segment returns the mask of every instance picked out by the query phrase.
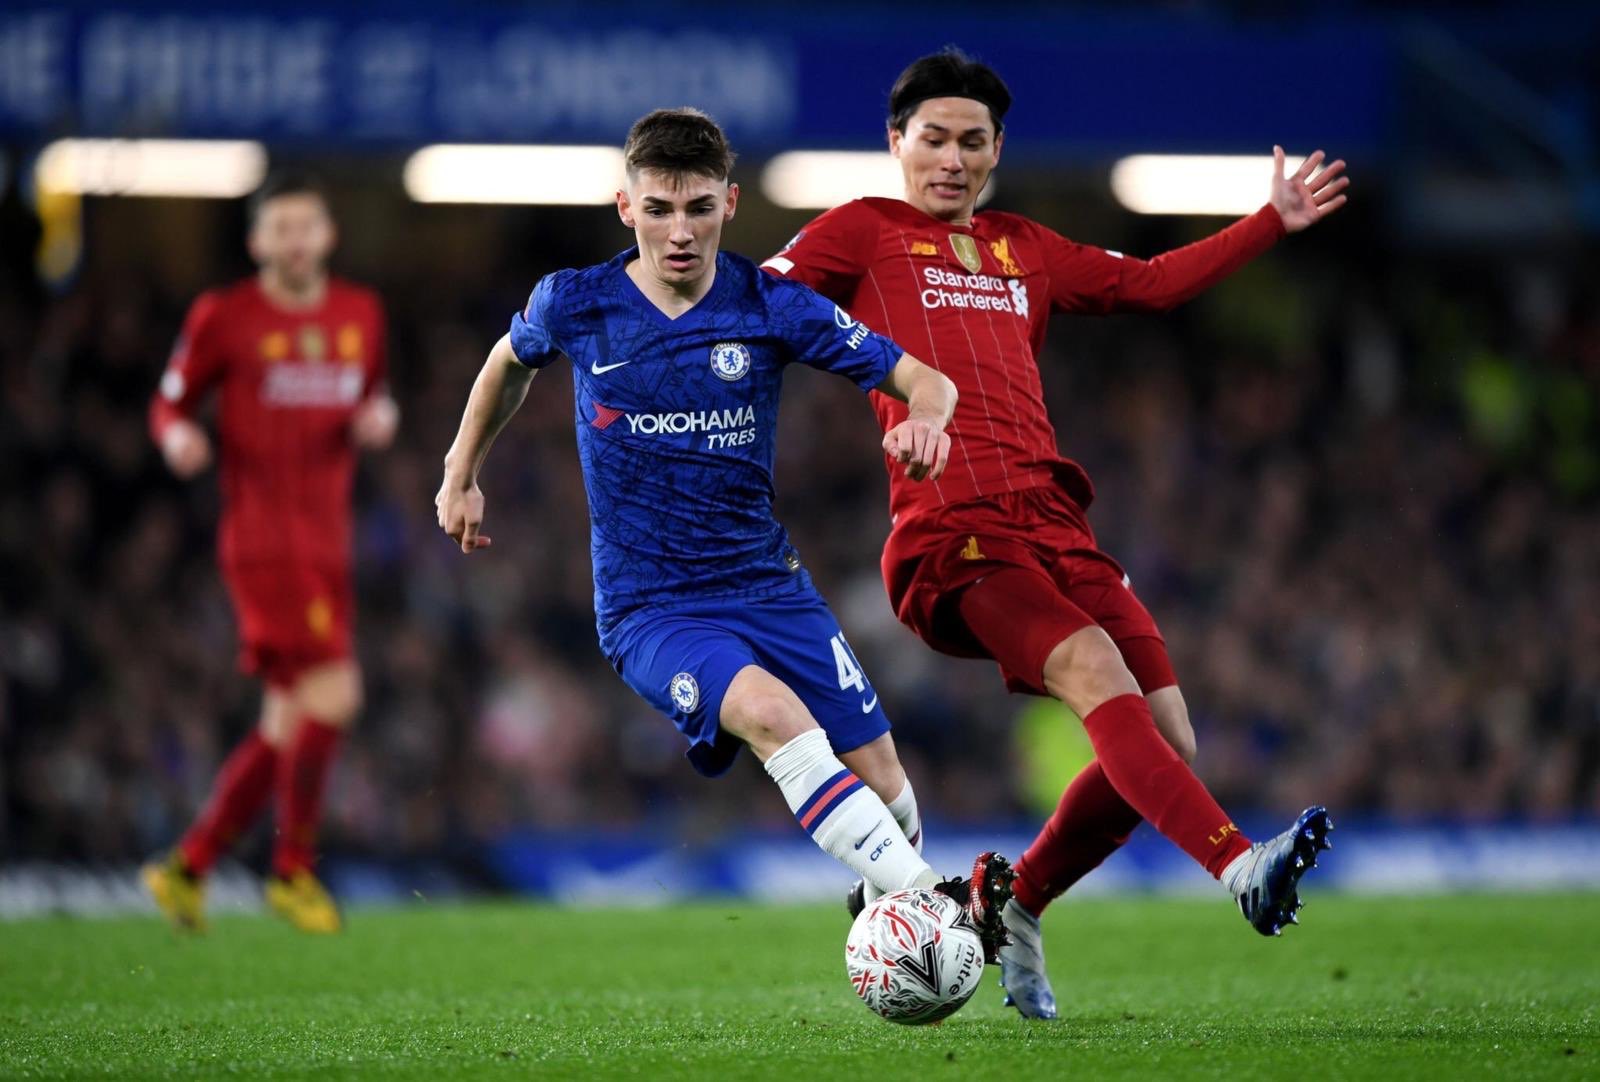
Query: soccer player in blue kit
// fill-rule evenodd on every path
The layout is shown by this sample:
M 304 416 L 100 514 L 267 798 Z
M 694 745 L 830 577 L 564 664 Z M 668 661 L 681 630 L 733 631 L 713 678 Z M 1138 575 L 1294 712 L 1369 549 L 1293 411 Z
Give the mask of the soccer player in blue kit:
M 795 362 L 830 371 L 907 402 L 910 415 L 883 437 L 884 450 L 916 479 L 937 478 L 946 465 L 956 392 L 952 383 L 806 287 L 764 274 L 753 262 L 719 249 L 723 225 L 734 217 L 739 189 L 729 181 L 733 155 L 719 126 L 695 109 L 656 110 L 635 123 L 625 144 L 626 186 L 616 195 L 619 217 L 635 234 L 637 245 L 603 264 L 546 275 L 490 353 L 475 382 L 436 497 L 439 524 L 468 553 L 490 546 L 478 476 L 491 443 L 522 402 L 535 372 L 563 354 L 574 364 L 574 421 L 590 513 L 596 615 L 601 649 L 626 683 L 684 733 L 692 766 L 707 777 L 726 772 L 742 744 L 756 755 L 813 841 L 862 877 L 873 896 L 911 887 L 937 888 L 965 905 L 991 960 L 1006 936 L 999 915 L 1010 895 L 1010 864 L 994 852 L 978 855 L 970 879 L 941 880 L 920 855 L 921 832 L 914 795 L 896 754 L 885 713 L 830 610 L 814 587 L 772 510 L 776 412 L 784 367 Z

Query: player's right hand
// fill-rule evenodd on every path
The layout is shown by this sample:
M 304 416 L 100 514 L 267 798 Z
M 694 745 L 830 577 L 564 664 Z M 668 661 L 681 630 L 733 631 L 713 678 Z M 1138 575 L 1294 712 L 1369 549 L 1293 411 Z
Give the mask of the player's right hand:
M 212 450 L 209 438 L 201 425 L 186 419 L 180 418 L 171 421 L 162 434 L 160 450 L 170 470 L 182 480 L 189 480 L 208 468 L 212 460 Z
M 913 482 L 926 479 L 937 480 L 944 471 L 949 459 L 951 444 L 950 436 L 943 431 L 943 424 L 923 417 L 911 416 L 886 432 L 882 444 L 885 454 L 893 461 L 905 465 L 907 475 Z
M 475 482 L 465 486 L 447 474 L 435 499 L 438 524 L 460 546 L 463 553 L 468 554 L 478 549 L 490 547 L 492 539 L 479 533 L 484 515 L 484 496 Z

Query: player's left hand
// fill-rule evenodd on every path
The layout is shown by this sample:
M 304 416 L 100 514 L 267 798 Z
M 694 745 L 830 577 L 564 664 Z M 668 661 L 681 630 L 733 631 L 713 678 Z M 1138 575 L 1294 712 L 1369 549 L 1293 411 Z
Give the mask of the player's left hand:
M 365 399 L 356 409 L 351 420 L 351 436 L 357 447 L 369 450 L 385 450 L 391 445 L 396 435 L 399 419 L 399 409 L 393 399 L 386 394 L 377 394 Z
M 942 426 L 924 418 L 909 417 L 885 433 L 882 445 L 885 453 L 893 460 L 906 466 L 906 474 L 911 480 L 936 479 L 944 472 L 949 458 L 951 441 Z
M 1341 176 L 1346 164 L 1341 158 L 1318 170 L 1326 156 L 1320 148 L 1306 158 L 1298 170 L 1291 176 L 1285 178 L 1285 150 L 1280 146 L 1274 146 L 1274 174 L 1269 202 L 1278 211 L 1288 234 L 1304 230 L 1340 208 L 1347 200 L 1344 190 L 1349 184 L 1349 177 Z

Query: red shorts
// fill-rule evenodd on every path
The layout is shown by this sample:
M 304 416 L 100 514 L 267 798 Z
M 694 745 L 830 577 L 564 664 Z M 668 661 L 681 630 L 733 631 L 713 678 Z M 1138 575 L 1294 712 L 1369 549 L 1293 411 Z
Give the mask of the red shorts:
M 1144 693 L 1177 683 L 1164 642 L 1152 617 L 1135 595 L 1121 566 L 1099 550 L 1082 508 L 1059 486 L 1047 485 L 956 504 L 897 524 L 884 550 L 882 568 L 890 599 L 899 619 L 936 650 L 955 656 L 997 659 L 1009 690 L 1044 695 L 1043 666 L 1050 652 L 1064 639 L 1086 626 L 1099 625 L 1116 644 Z M 991 591 L 957 603 L 963 591 L 992 576 Z
M 239 668 L 261 678 L 270 686 L 288 689 L 309 668 L 352 656 L 351 624 L 353 594 L 349 572 L 345 568 L 279 564 L 224 567 L 223 576 L 234 605 L 240 636 Z

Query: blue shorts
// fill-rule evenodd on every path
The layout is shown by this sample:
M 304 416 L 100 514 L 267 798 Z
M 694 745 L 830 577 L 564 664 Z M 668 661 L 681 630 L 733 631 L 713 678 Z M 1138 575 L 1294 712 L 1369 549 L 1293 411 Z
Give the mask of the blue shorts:
M 793 690 L 827 735 L 836 755 L 859 748 L 890 730 L 888 719 L 828 606 L 814 590 L 772 599 L 729 599 L 673 607 L 635 616 L 620 633 L 612 664 L 633 690 L 670 719 L 691 743 L 686 755 L 698 773 L 719 776 L 730 767 L 742 742 L 719 728 L 722 703 L 731 681 L 745 666 L 757 665 Z

